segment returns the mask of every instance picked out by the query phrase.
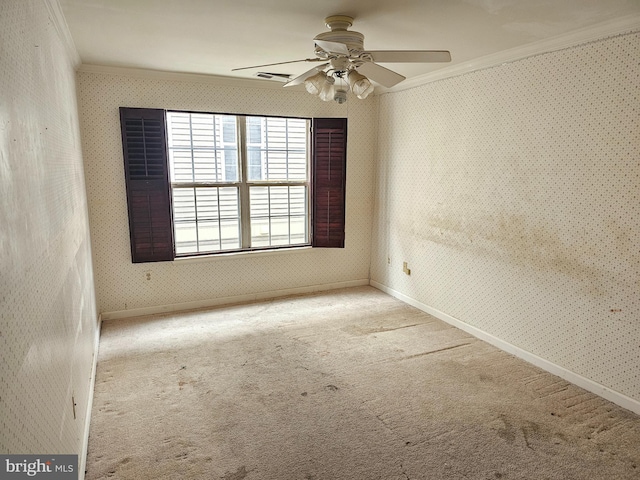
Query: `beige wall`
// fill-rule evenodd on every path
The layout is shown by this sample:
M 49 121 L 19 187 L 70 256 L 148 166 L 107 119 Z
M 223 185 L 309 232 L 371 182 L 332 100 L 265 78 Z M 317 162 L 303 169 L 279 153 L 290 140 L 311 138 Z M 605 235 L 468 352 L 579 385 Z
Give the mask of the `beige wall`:
M 97 325 L 86 199 L 76 100 L 74 64 L 51 6 L 41 1 L 7 0 L 0 5 L 0 250 L 0 422 L 0 453 L 33 454 L 76 453 L 82 455 L 88 425 L 85 421 L 90 397 L 90 381 Z
M 323 102 L 300 89 L 283 89 L 280 83 L 228 80 L 218 78 L 84 67 L 78 74 L 79 102 L 99 310 L 108 314 L 139 313 L 160 307 L 175 308 L 190 307 L 237 299 L 246 299 L 256 295 L 271 296 L 302 289 L 368 283 L 373 192 L 374 157 L 376 142 L 376 99 L 362 101 L 352 98 L 345 105 Z M 121 140 L 118 110 L 120 106 L 288 116 L 348 116 L 347 212 L 346 249 L 308 249 L 294 252 L 286 251 L 275 254 L 245 254 L 228 257 L 215 256 L 207 260 L 135 264 L 131 262 Z
M 53 2 L 7 0 L 0 7 L 0 141 L 0 354 L 2 361 L 0 453 L 83 453 L 98 310 L 112 312 L 181 305 L 367 282 L 370 264 L 373 281 L 640 402 L 640 212 L 638 204 L 640 147 L 637 70 L 640 35 L 624 35 L 437 82 L 363 102 L 352 99 L 344 106 L 322 102 L 305 93 L 251 82 L 84 67 L 77 77 L 82 129 L 82 150 L 78 122 L 73 54 L 69 53 Z M 209 260 L 133 265 L 130 258 L 118 114 L 119 105 L 295 116 L 348 116 L 347 248 L 219 257 Z M 99 302 L 95 302 L 89 226 L 90 222 Z M 402 274 L 402 261 L 408 262 L 412 275 Z M 375 183 L 377 206 L 372 214 Z
M 623 35 L 439 81 L 405 91 L 387 94 L 380 99 L 379 160 L 371 276 L 373 281 L 619 393 L 640 401 L 640 122 L 638 71 L 640 34 Z M 402 261 L 407 261 L 412 275 L 402 273 Z

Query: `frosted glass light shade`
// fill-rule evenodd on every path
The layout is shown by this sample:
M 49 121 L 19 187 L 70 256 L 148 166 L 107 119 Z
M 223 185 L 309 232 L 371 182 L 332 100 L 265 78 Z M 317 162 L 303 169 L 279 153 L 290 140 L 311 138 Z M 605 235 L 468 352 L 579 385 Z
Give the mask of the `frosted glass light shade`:
M 334 84 L 335 81 L 333 77 L 325 76 L 325 81 L 319 94 L 320 99 L 324 101 L 330 101 L 334 100 L 335 91 Z
M 348 75 L 348 79 L 351 90 L 359 99 L 365 99 L 374 89 L 374 87 L 370 81 L 363 75 L 359 73 L 355 70 L 351 70 Z
M 320 94 L 323 86 L 326 81 L 326 74 L 321 71 L 306 79 L 304 83 L 306 90 L 311 94 L 316 95 Z

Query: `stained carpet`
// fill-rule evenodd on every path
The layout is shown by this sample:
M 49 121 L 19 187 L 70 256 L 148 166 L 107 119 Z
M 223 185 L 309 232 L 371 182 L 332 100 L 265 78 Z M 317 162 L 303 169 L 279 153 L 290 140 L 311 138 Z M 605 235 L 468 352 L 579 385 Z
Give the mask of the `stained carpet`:
M 186 313 L 159 315 L 103 323 L 87 462 L 87 479 L 143 479 L 299 480 L 362 479 L 407 480 L 430 479 L 640 479 L 640 417 L 483 342 L 373 288 L 361 287 Z

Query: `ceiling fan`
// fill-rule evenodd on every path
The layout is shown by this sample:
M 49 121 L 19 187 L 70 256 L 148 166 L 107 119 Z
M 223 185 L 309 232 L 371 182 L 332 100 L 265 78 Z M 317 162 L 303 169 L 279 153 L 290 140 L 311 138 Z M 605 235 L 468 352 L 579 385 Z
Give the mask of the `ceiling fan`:
M 302 62 L 325 62 L 288 81 L 284 86 L 288 87 L 304 83 L 308 92 L 317 95 L 324 101 L 334 100 L 341 104 L 346 101 L 349 88 L 359 99 L 364 99 L 373 91 L 374 87 L 370 80 L 389 88 L 403 81 L 405 77 L 378 64 L 395 62 L 402 63 L 418 63 L 447 62 L 451 61 L 450 51 L 441 50 L 364 50 L 364 34 L 347 29 L 353 25 L 353 18 L 345 15 L 336 15 L 325 18 L 325 24 L 330 30 L 314 37 L 316 57 L 233 69 L 233 71 Z

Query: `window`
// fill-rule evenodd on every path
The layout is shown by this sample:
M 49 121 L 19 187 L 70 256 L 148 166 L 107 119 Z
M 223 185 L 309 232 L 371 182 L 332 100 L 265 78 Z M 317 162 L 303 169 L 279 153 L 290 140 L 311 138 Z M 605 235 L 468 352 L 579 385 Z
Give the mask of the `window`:
M 310 120 L 294 118 L 254 117 L 168 111 L 167 116 L 169 158 L 176 256 L 233 250 L 309 244 L 309 198 Z M 247 195 L 249 201 L 242 201 Z
M 313 119 L 247 116 L 126 108 L 120 108 L 131 239 L 132 258 L 133 262 L 166 261 L 182 256 L 306 245 L 320 247 L 344 247 L 344 204 L 346 161 L 346 119 Z

